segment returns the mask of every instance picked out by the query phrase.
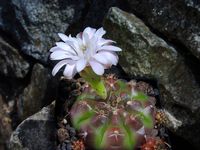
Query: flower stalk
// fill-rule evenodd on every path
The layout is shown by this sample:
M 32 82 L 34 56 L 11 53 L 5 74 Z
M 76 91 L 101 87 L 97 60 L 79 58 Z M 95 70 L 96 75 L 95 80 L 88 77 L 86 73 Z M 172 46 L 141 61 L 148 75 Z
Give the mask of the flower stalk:
M 106 99 L 107 97 L 107 93 L 104 82 L 105 81 L 101 80 L 101 76 L 98 75 L 94 73 L 92 69 L 90 67 L 86 67 L 82 72 L 80 72 L 81 77 L 86 80 L 89 84 L 96 92 L 102 99 Z

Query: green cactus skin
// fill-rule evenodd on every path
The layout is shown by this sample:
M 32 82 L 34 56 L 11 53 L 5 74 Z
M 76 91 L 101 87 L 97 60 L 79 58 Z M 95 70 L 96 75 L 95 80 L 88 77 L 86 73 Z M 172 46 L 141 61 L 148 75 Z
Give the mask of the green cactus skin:
M 106 87 L 107 93 L 107 98 L 103 99 L 97 95 L 93 89 L 86 82 L 82 87 L 82 93 L 77 99 L 70 111 L 70 116 L 73 126 L 85 137 L 83 137 L 87 146 L 94 149 L 113 150 L 131 150 L 139 148 L 143 144 L 145 143 L 145 139 L 149 137 L 155 137 L 157 133 L 157 129 L 154 129 L 155 121 L 155 114 L 156 110 L 155 103 L 155 98 L 147 96 L 143 91 L 138 90 L 136 86 L 136 82 L 132 80 L 128 82 L 123 80 L 118 79 L 113 75 L 109 75 L 103 79 Z

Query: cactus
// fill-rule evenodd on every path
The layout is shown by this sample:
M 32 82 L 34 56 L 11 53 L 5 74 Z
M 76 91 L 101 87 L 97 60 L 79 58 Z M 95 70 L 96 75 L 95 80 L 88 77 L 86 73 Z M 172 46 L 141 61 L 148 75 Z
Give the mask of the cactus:
M 118 79 L 113 75 L 109 75 L 106 77 L 102 77 L 107 91 L 107 98 L 103 99 L 99 96 L 96 93 L 90 86 L 87 82 L 81 87 L 82 94 L 78 96 L 77 100 L 72 107 L 70 111 L 70 115 L 73 126 L 78 130 L 86 142 L 87 146 L 91 148 L 98 149 L 110 150 L 115 149 L 132 150 L 142 146 L 148 137 L 154 138 L 157 133 L 157 129 L 154 130 L 156 109 L 155 104 L 155 98 L 147 95 L 138 87 L 136 81 L 132 80 L 128 82 L 124 80 Z

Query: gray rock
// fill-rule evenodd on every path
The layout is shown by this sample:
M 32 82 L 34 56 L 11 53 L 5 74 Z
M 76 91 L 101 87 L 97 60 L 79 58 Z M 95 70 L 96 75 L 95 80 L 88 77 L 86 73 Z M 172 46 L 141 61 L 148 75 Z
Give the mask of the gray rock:
M 10 136 L 12 132 L 12 128 L 11 123 L 12 122 L 10 117 L 9 114 L 11 112 L 11 108 L 6 104 L 4 99 L 3 98 L 1 94 L 0 95 L 0 149 L 2 150 L 6 150 L 8 145 Z
M 35 64 L 32 71 L 31 80 L 30 84 L 25 88 L 19 99 L 18 104 L 18 113 L 20 117 L 22 120 L 38 111 L 43 107 L 49 103 L 49 102 L 45 100 L 47 91 L 49 90 L 48 87 L 48 83 L 50 79 L 51 75 L 49 74 L 49 70 L 45 68 L 41 65 L 39 64 Z
M 9 1 L 5 0 L 1 0 L 0 5 L 0 29 L 5 32 L 8 36 L 12 36 L 14 41 L 20 46 L 22 51 L 26 54 L 46 63 L 48 54 L 47 52 L 55 43 L 59 39 L 57 33 L 61 32 L 64 33 L 69 26 L 71 24 L 79 20 L 82 14 L 82 10 L 85 6 L 85 1 L 81 0 L 72 1 L 70 0 L 33 0 L 35 1 L 29 0 L 11 0 Z
M 200 27 L 199 29 L 200 23 L 200 1 L 196 0 L 147 0 L 149 1 L 143 0 L 127 0 L 129 5 L 133 12 L 137 13 L 137 15 L 141 16 L 146 22 L 148 24 L 154 29 L 160 32 L 170 40 L 174 42 L 176 42 L 180 43 L 186 47 L 189 50 L 197 57 L 200 59 Z
M 118 54 L 120 54 L 120 64 L 127 74 L 137 76 L 141 76 L 145 77 L 154 78 L 158 80 L 162 101 L 164 108 L 174 115 L 176 118 L 182 122 L 182 126 L 178 128 L 174 133 L 181 136 L 190 142 L 194 145 L 199 149 L 200 148 L 199 141 L 200 143 L 200 138 L 196 138 L 200 136 L 200 129 L 196 126 L 200 126 L 199 115 L 200 117 L 200 88 L 190 70 L 184 62 L 182 57 L 173 47 L 169 45 L 162 39 L 157 36 L 151 32 L 147 26 L 139 19 L 135 15 L 127 13 L 117 8 L 111 8 L 108 13 L 104 21 L 104 26 L 108 33 L 108 37 L 116 41 L 119 46 L 124 50 Z M 195 133 L 194 130 L 189 130 L 195 128 Z
M 45 107 L 40 111 L 32 116 L 23 121 L 16 129 L 12 134 L 10 140 L 9 147 L 10 145 L 10 150 L 40 150 L 38 149 L 45 150 L 55 150 L 56 148 L 56 139 L 55 135 L 56 131 L 56 122 L 54 116 L 54 112 L 55 104 L 53 103 L 47 107 Z
M 28 72 L 30 67 L 28 62 L 25 61 L 20 55 L 17 50 L 10 45 L 0 37 L 0 70 L 0 74 L 10 77 L 21 78 L 25 77 Z

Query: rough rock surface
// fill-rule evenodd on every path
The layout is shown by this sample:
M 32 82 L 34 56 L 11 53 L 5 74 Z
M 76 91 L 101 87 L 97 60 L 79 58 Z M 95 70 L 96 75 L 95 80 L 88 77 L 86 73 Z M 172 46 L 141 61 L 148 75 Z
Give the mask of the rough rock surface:
M 108 36 L 117 42 L 118 45 L 123 48 L 123 51 L 119 53 L 120 55 L 120 64 L 125 71 L 130 75 L 139 76 L 143 76 L 157 79 L 159 84 L 160 92 L 162 98 L 162 102 L 165 109 L 172 113 L 175 117 L 183 123 L 181 127 L 174 131 L 176 134 L 181 136 L 193 144 L 200 149 L 199 141 L 200 143 L 200 138 L 193 138 L 195 137 L 199 137 L 200 131 L 198 127 L 200 124 L 199 118 L 200 114 L 200 88 L 190 70 L 184 62 L 183 59 L 173 47 L 169 45 L 162 39 L 157 36 L 151 32 L 147 26 L 139 19 L 135 15 L 127 13 L 117 8 L 111 8 L 108 13 L 105 19 L 104 24 L 105 29 L 108 31 Z M 191 132 L 192 128 L 195 129 L 195 132 Z
M 0 74 L 4 75 L 5 76 L 13 77 L 18 78 L 22 78 L 28 73 L 29 69 L 29 63 L 25 61 L 15 48 L 14 48 L 5 41 L 0 37 L 0 70 Z
M 29 0 L 0 0 L 0 29 L 5 32 L 10 36 L 12 36 L 14 41 L 19 45 L 21 49 L 24 53 L 33 57 L 43 62 L 46 62 L 48 54 L 47 52 L 53 45 L 58 38 L 57 33 L 61 32 L 61 33 L 65 32 L 69 25 L 75 22 L 80 18 L 82 14 L 82 10 L 85 5 L 85 0 L 78 0 L 74 1 L 68 0 L 33 0 L 35 1 Z
M 56 128 L 56 122 L 54 116 L 54 103 L 53 103 L 47 107 L 45 107 L 40 111 L 32 116 L 23 121 L 16 129 L 12 134 L 11 136 L 10 143 L 10 150 L 40 150 L 38 149 L 45 150 L 55 150 L 56 148 L 56 143 L 55 145 L 56 140 L 55 136 Z
M 11 118 L 10 118 L 9 114 L 11 110 L 10 108 L 5 102 L 1 94 L 0 95 L 0 149 L 2 150 L 6 150 L 8 145 L 9 139 L 12 132 L 11 122 Z
M 200 23 L 200 1 L 198 0 L 147 0 L 149 1 L 143 0 L 125 0 L 128 1 L 129 5 L 133 12 L 140 16 L 154 29 L 160 32 L 165 36 L 169 38 L 171 41 L 175 41 L 180 43 L 186 47 L 189 50 L 197 57 L 200 59 L 200 27 L 199 29 Z
M 48 90 L 51 90 L 48 87 L 48 83 L 50 79 L 51 76 L 48 69 L 44 68 L 43 66 L 39 64 L 35 64 L 32 71 L 31 80 L 30 84 L 25 88 L 22 94 L 19 99 L 18 106 L 18 112 L 21 119 L 24 119 L 29 116 L 35 113 L 41 109 L 43 107 L 49 103 L 49 101 L 44 100 L 47 99 L 46 97 Z M 52 96 L 51 98 L 53 98 Z

